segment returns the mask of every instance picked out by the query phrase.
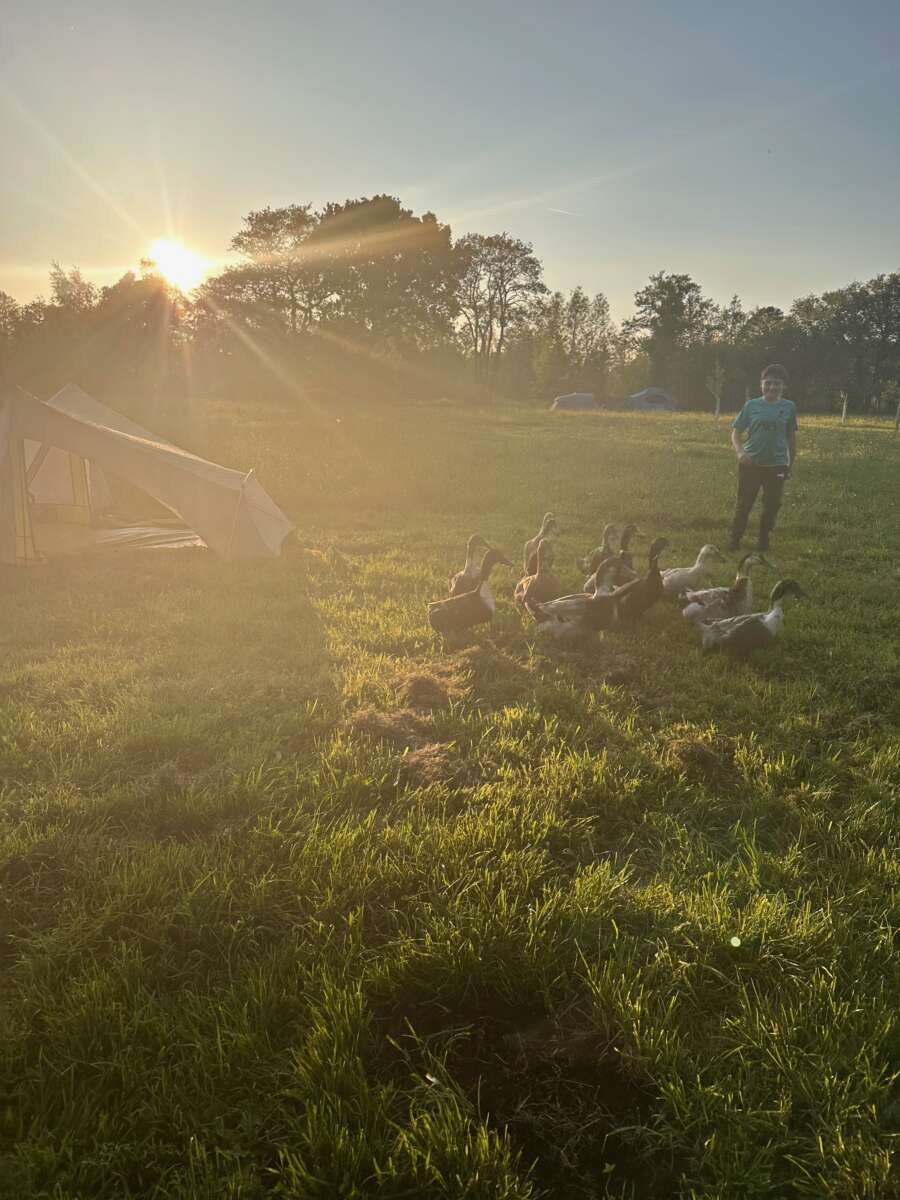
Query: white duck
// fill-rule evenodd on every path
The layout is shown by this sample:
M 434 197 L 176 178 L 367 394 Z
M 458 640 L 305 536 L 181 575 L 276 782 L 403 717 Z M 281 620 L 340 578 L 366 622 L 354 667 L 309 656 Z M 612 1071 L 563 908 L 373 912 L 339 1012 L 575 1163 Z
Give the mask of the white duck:
M 688 590 L 682 594 L 681 601 L 685 604 L 682 615 L 689 620 L 707 622 L 747 614 L 752 611 L 753 598 L 751 572 L 754 565 L 772 566 L 761 554 L 750 553 L 744 556 L 740 561 L 734 583 L 729 587 L 716 587 L 699 590 Z
M 706 544 L 700 550 L 693 566 L 680 568 L 670 568 L 661 572 L 663 584 L 663 591 L 666 596 L 679 596 L 687 590 L 695 589 L 704 582 L 708 569 L 709 562 L 713 559 L 724 560 L 724 556 L 718 548 L 710 544 Z
M 805 594 L 796 581 L 788 579 L 777 582 L 770 595 L 770 606 L 767 612 L 760 612 L 699 624 L 704 651 L 723 649 L 740 656 L 747 655 L 754 650 L 767 647 L 774 643 L 781 630 L 783 622 L 783 602 L 785 597 L 791 594 L 801 597 Z

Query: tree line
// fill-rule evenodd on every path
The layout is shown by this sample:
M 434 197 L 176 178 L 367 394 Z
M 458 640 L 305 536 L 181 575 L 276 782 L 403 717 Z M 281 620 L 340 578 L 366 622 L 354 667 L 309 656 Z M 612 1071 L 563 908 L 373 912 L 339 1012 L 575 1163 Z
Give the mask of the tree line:
M 670 390 L 686 409 L 735 409 L 756 386 L 764 362 L 780 361 L 791 371 L 791 396 L 807 410 L 836 411 L 846 400 L 851 411 L 891 412 L 900 400 L 900 271 L 796 300 L 787 311 L 770 305 L 746 310 L 738 296 L 718 306 L 690 275 L 658 271 L 635 293 L 633 314 L 617 325 L 603 293 L 551 291 L 533 246 L 507 233 L 453 235 L 433 213 L 417 215 L 392 196 L 380 195 L 322 207 L 298 204 L 249 212 L 228 246 L 235 261 L 187 296 L 165 281 L 149 259 L 110 287 L 97 288 L 76 268 L 50 267 L 50 296 L 22 304 L 0 291 L 0 384 L 17 383 L 43 396 L 71 378 L 100 395 L 177 396 L 189 393 L 282 398 L 323 390 L 359 393 L 472 396 L 499 395 L 534 401 L 572 390 L 593 392 L 600 403 L 615 404 L 650 384 Z

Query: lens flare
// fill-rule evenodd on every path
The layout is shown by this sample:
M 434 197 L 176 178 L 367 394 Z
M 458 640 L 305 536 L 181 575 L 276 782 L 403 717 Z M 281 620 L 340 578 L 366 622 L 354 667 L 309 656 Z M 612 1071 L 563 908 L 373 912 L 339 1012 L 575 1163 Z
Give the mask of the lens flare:
M 163 238 L 157 238 L 149 245 L 148 256 L 166 281 L 186 292 L 196 287 L 207 276 L 210 265 L 198 255 L 179 242 Z

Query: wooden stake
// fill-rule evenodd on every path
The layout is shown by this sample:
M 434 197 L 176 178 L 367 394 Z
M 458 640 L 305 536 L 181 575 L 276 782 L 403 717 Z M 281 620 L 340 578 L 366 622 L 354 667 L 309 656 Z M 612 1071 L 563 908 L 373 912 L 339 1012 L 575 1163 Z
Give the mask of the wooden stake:
M 843 403 L 842 406 L 842 414 L 841 421 L 842 425 L 846 423 L 847 410 L 848 404 L 848 395 L 845 391 L 841 393 Z

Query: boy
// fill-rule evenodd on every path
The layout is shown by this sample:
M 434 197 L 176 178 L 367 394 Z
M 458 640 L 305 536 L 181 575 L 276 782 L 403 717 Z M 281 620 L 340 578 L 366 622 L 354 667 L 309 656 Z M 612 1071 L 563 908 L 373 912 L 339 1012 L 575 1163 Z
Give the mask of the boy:
M 738 487 L 729 550 L 737 552 L 759 489 L 764 490 L 759 530 L 758 550 L 769 550 L 769 540 L 781 502 L 784 483 L 790 477 L 795 459 L 797 422 L 795 405 L 783 396 L 788 377 L 785 368 L 779 364 L 771 364 L 761 373 L 762 396 L 747 401 L 733 422 L 732 443 L 738 458 Z

